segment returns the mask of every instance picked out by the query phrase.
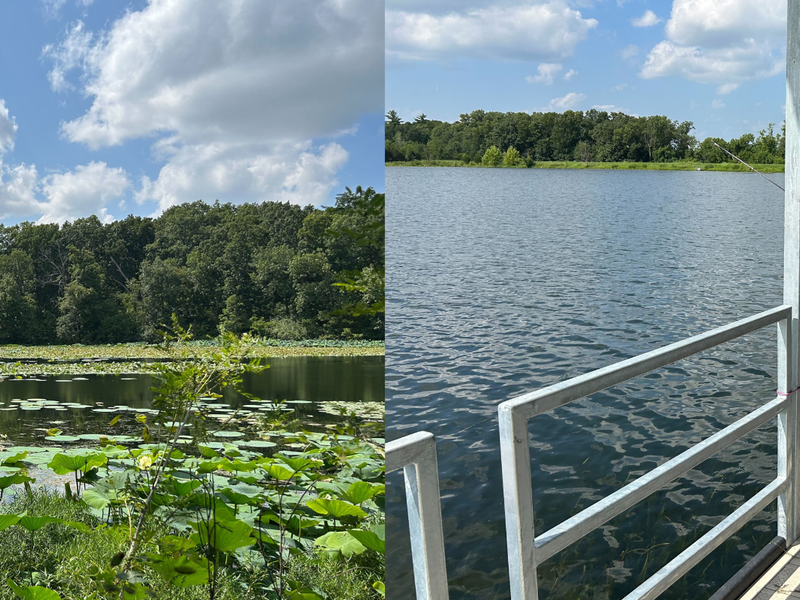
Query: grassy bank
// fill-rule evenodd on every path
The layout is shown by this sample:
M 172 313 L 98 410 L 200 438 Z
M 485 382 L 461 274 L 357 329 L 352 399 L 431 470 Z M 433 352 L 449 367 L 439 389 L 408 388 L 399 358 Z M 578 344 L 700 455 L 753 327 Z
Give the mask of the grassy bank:
M 523 164 L 517 167 L 488 167 L 475 163 L 466 164 L 461 161 L 453 160 L 418 160 L 406 162 L 391 162 L 385 163 L 385 167 L 404 166 L 441 167 L 501 168 L 534 168 L 555 169 L 596 169 L 629 170 L 706 171 L 749 172 L 748 168 L 738 163 L 708 163 L 686 162 L 656 163 L 628 162 L 590 162 L 586 163 L 577 161 L 536 161 L 531 167 L 527 167 Z M 755 168 L 764 173 L 784 173 L 784 164 L 754 164 Z

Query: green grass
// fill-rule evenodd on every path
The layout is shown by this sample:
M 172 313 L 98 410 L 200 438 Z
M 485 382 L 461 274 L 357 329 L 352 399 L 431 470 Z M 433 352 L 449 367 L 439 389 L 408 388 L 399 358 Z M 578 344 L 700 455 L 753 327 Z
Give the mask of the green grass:
M 0 514 L 27 512 L 31 515 L 46 515 L 87 524 L 95 530 L 87 535 L 60 524 L 50 524 L 35 533 L 33 553 L 29 551 L 31 536 L 21 528 L 13 527 L 0 532 L 0 600 L 18 600 L 5 582 L 10 578 L 20 585 L 40 585 L 57 591 L 64 600 L 86 600 L 99 590 L 88 574 L 93 566 L 103 569 L 108 568 L 109 557 L 126 549 L 129 542 L 124 528 L 104 528 L 83 504 L 66 500 L 62 495 L 41 489 L 31 494 L 23 494 L 1 507 Z M 349 561 L 341 561 L 323 554 L 301 554 L 292 558 L 287 574 L 290 578 L 327 593 L 332 600 L 375 600 L 379 597 L 372 587 L 375 580 L 382 579 L 385 568 L 384 558 L 356 557 Z M 269 580 L 263 571 L 241 571 L 221 573 L 216 599 L 221 600 L 259 600 L 263 598 L 262 588 Z M 144 572 L 143 576 L 159 600 L 207 600 L 208 594 L 204 586 L 185 588 L 170 588 L 152 573 Z M 165 530 L 156 532 L 154 538 L 169 533 Z M 146 552 L 155 550 L 146 545 L 142 550 Z
M 750 172 L 748 168 L 738 163 L 708 163 L 686 162 L 655 163 L 635 162 L 590 162 L 586 163 L 577 161 L 537 161 L 531 168 L 560 169 L 600 169 L 623 170 L 652 170 L 693 171 L 700 170 L 705 171 Z M 451 167 L 490 168 L 476 163 L 465 164 L 461 161 L 451 160 L 416 160 L 418 161 L 384 163 L 386 167 L 401 166 Z M 784 164 L 753 164 L 755 168 L 764 173 L 784 173 Z M 512 168 L 526 168 L 523 164 Z
M 291 579 L 301 581 L 313 589 L 317 589 L 329 595 L 331 599 L 340 600 L 374 600 L 380 597 L 373 587 L 373 583 L 377 580 L 376 573 L 382 582 L 385 565 L 382 559 L 379 565 L 376 559 L 366 563 L 363 556 L 344 561 L 329 557 L 324 554 L 320 554 L 312 556 L 307 554 L 294 557 L 289 566 L 289 575 Z

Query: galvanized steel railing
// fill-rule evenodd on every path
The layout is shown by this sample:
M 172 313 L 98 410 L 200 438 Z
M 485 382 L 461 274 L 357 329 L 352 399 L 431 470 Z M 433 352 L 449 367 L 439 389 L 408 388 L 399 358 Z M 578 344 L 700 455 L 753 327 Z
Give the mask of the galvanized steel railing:
M 430 432 L 418 432 L 387 443 L 386 448 L 386 473 L 404 468 L 405 484 L 413 567 L 417 600 L 449 600 L 445 559 L 436 448 L 434 437 Z
M 793 477 L 797 434 L 796 390 L 789 388 L 792 380 L 791 306 L 785 305 L 543 389 L 503 403 L 499 406 L 499 418 L 506 526 L 512 600 L 538 600 L 536 575 L 537 565 L 594 530 L 772 418 L 778 415 L 778 474 L 777 478 L 627 596 L 624 600 L 651 600 L 659 595 L 775 499 L 779 500 L 778 533 L 790 543 L 797 538 L 796 491 Z M 528 422 L 530 418 L 736 338 L 778 322 L 778 396 L 736 422 L 543 534 L 535 537 Z

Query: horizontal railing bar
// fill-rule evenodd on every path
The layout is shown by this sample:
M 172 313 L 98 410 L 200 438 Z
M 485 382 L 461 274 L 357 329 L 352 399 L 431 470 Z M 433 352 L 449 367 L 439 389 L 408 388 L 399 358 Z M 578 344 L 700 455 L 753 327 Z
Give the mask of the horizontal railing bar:
M 429 453 L 435 447 L 434 436 L 428 432 L 417 432 L 387 443 L 385 449 L 385 468 L 387 473 L 404 468 L 405 466 L 417 463 L 421 457 Z
M 756 429 L 784 410 L 788 405 L 788 398 L 778 397 L 658 467 L 539 536 L 535 538 L 536 556 L 538 563 L 546 560 L 613 518 L 627 510 L 650 495 L 732 443 Z
M 791 318 L 791 306 L 783 305 L 755 315 L 614 364 L 515 398 L 502 403 L 498 409 L 502 411 L 511 411 L 524 418 L 530 418 L 594 393 L 662 367 L 679 360 L 737 338 L 774 323 Z
M 680 554 L 623 599 L 626 600 L 652 600 L 656 598 L 690 570 L 779 496 L 788 486 L 788 481 L 784 478 L 777 478 Z

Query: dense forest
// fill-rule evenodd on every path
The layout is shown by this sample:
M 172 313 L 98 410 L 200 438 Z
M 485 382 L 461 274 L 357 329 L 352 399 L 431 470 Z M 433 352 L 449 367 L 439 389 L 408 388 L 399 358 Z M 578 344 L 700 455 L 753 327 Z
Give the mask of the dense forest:
M 746 161 L 761 164 L 784 163 L 785 147 L 784 132 L 776 133 L 773 124 L 758 134 L 746 134 L 734 139 L 708 138 L 699 143 L 691 133 L 695 127 L 690 121 L 679 122 L 663 116 L 636 117 L 620 113 L 593 109 L 585 112 L 568 110 L 563 113 L 506 113 L 478 110 L 460 116 L 459 121 L 452 123 L 430 120 L 423 114 L 405 123 L 394 110 L 387 113 L 385 127 L 385 161 L 451 160 L 495 166 L 533 165 L 535 161 L 657 162 L 694 161 L 706 163 L 728 162 L 735 160 L 714 146 L 714 141 Z
M 336 206 L 324 210 L 281 203 L 209 205 L 201 201 L 174 206 L 155 219 L 132 216 L 105 225 L 94 216 L 59 225 L 25 223 L 0 228 L 0 343 L 106 343 L 156 340 L 163 324 L 170 324 L 174 313 L 182 327 L 191 326 L 196 339 L 218 335 L 221 330 L 285 339 L 326 338 L 383 339 L 383 194 L 359 188 L 337 196 Z

